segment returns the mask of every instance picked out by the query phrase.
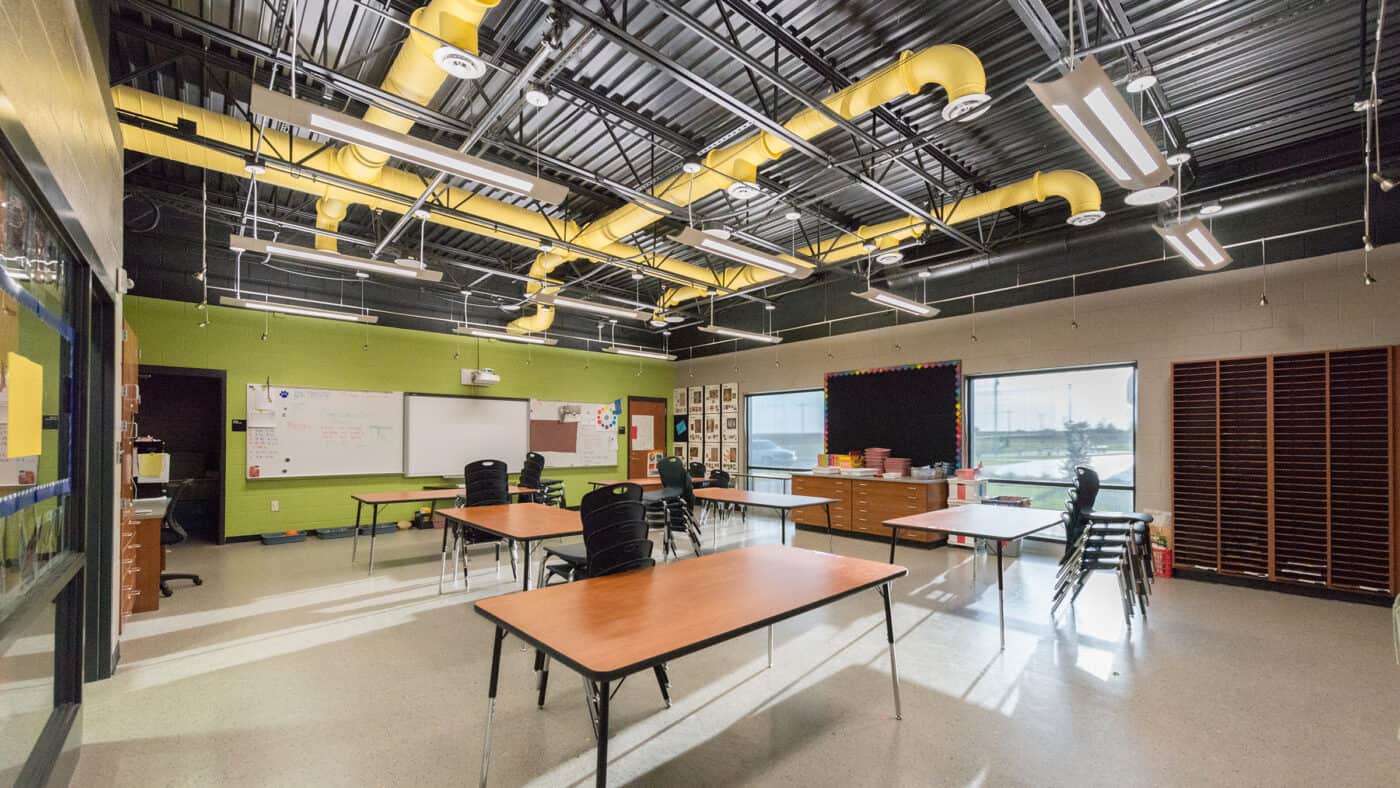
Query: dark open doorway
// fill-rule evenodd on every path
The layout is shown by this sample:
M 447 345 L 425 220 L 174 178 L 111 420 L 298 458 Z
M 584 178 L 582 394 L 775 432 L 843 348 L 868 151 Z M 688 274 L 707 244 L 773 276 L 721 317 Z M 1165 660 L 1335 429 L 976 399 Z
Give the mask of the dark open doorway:
M 137 420 L 140 435 L 161 439 L 170 458 L 170 491 L 180 489 L 177 505 L 179 521 L 193 540 L 224 544 L 226 371 L 218 370 L 140 365 L 140 402 Z

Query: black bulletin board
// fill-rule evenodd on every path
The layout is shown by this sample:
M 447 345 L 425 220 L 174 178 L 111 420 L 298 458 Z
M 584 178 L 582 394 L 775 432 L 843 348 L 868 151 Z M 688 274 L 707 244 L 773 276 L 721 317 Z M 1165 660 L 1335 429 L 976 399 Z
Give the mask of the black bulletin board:
M 959 361 L 946 361 L 877 369 L 828 373 L 825 380 L 826 450 L 830 453 L 845 453 L 873 447 L 889 447 L 892 456 L 910 458 L 915 466 L 941 462 L 959 463 L 961 444 L 961 369 Z

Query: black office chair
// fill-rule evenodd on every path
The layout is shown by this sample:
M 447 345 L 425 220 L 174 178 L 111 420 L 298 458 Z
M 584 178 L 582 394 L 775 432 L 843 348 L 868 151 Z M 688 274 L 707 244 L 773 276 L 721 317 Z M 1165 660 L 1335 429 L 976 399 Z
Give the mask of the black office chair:
M 586 556 L 584 565 L 561 564 L 557 568 L 569 581 L 600 577 L 654 566 L 653 543 L 647 538 L 649 527 L 641 488 L 634 484 L 624 483 L 599 488 L 585 495 L 579 508 Z M 537 654 L 537 668 L 540 672 L 538 706 L 543 707 L 548 683 L 549 659 L 547 655 Z M 657 665 L 654 670 L 664 701 L 670 707 L 669 682 L 664 665 Z M 593 684 L 584 678 L 586 699 L 596 734 L 597 726 L 596 699 Z
M 701 555 L 701 538 L 700 527 L 693 514 L 695 502 L 692 480 L 687 467 L 679 457 L 665 457 L 658 464 L 658 474 L 663 485 L 661 489 L 644 493 L 651 528 L 663 529 L 663 554 L 678 557 L 673 534 L 684 533 L 689 536 L 695 556 Z
M 1093 507 L 1100 489 L 1100 481 L 1096 471 L 1080 465 L 1075 470 L 1075 484 L 1068 494 L 1062 521 L 1066 534 L 1066 550 L 1057 574 L 1052 602 L 1052 615 L 1067 598 L 1072 605 L 1093 571 L 1111 570 L 1116 573 L 1126 624 L 1131 627 L 1135 603 L 1145 619 L 1151 589 L 1152 571 L 1148 525 L 1153 517 L 1144 513 L 1095 511 Z
M 518 486 L 535 489 L 537 492 L 528 496 L 529 500 L 536 502 L 543 502 L 543 483 L 541 477 L 542 472 L 545 466 L 545 459 L 543 455 L 536 452 L 528 452 L 518 478 Z
M 160 541 L 163 550 L 168 546 L 188 541 L 188 534 L 176 517 L 176 506 L 187 497 L 189 482 L 174 484 L 174 492 L 162 519 Z M 167 583 L 172 580 L 190 580 L 196 586 L 202 585 L 203 581 L 199 574 L 187 573 L 172 573 L 162 572 L 160 576 L 159 587 L 162 597 L 169 597 L 174 593 Z
M 475 461 L 465 466 L 463 505 L 467 507 L 510 504 L 510 499 L 506 463 L 500 460 L 489 459 Z M 513 542 L 483 533 L 454 522 L 451 528 L 443 531 L 443 565 L 439 575 L 445 570 L 448 530 L 452 530 L 453 550 L 453 576 L 456 576 L 458 560 L 461 561 L 464 582 L 469 587 L 467 559 L 469 546 L 490 544 L 495 547 L 497 569 L 500 564 L 500 549 L 504 541 L 507 545 L 513 578 L 517 573 Z

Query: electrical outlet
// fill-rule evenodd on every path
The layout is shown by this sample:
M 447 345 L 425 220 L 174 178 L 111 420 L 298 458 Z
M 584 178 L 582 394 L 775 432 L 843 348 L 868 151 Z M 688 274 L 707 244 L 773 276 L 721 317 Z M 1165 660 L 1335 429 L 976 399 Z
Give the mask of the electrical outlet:
M 275 499 L 271 501 L 271 512 L 278 512 L 280 507 L 280 501 Z

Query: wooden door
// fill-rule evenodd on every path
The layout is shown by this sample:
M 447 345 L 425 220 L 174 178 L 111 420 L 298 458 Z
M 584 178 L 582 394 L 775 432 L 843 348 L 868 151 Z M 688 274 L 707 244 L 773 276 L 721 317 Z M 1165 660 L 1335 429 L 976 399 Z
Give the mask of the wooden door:
M 667 413 L 667 402 L 664 398 L 628 397 L 628 421 L 626 438 L 628 447 L 628 478 L 647 476 L 647 457 L 654 451 L 666 452 L 669 427 Z

